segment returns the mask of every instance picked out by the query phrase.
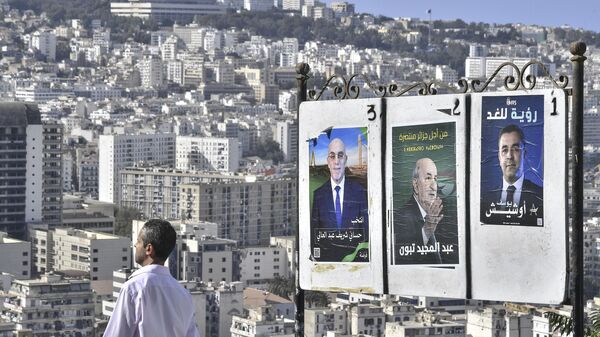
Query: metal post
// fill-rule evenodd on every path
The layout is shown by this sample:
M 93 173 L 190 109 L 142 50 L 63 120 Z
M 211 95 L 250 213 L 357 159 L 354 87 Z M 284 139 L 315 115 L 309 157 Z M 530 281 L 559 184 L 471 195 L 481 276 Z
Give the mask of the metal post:
M 299 279 L 300 270 L 299 269 L 299 228 L 300 224 L 299 222 L 295 232 L 295 252 L 294 257 L 296 265 L 295 272 L 295 291 L 294 300 L 296 312 L 295 313 L 295 337 L 304 337 L 304 291 L 300 288 Z M 308 74 L 310 70 L 310 66 L 305 63 L 300 63 L 296 65 L 297 93 L 297 112 L 295 124 L 299 135 L 299 109 L 301 103 L 307 100 L 307 86 Z M 297 210 L 299 211 L 300 207 L 299 202 L 299 184 L 300 180 L 299 175 L 299 160 L 300 156 L 298 143 L 297 160 L 297 183 L 296 196 Z
M 572 318 L 574 323 L 573 337 L 584 337 L 584 300 L 583 281 L 584 277 L 583 262 L 583 98 L 584 76 L 584 62 L 587 58 L 583 55 L 586 51 L 586 44 L 582 42 L 576 42 L 571 45 L 570 50 L 572 55 L 571 60 L 573 68 L 572 113 L 572 127 L 571 132 L 572 144 L 571 149 L 574 161 L 572 175 L 573 179 L 572 184 L 572 205 L 573 209 L 572 224 L 572 254 L 571 267 L 574 280 L 574 294 Z

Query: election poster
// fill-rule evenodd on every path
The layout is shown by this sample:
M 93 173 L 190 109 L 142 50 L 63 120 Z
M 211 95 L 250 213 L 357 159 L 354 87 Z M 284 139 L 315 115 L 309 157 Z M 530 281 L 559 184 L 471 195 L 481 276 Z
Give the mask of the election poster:
M 471 169 L 470 202 L 471 225 L 469 229 L 470 235 L 471 296 L 475 299 L 557 304 L 563 302 L 568 281 L 567 244 L 568 240 L 567 191 L 568 182 L 567 113 L 567 97 L 565 90 L 551 89 L 510 92 L 480 93 L 471 95 L 471 124 L 470 165 Z
M 323 262 L 369 262 L 369 255 L 368 228 L 369 224 L 367 196 L 368 146 L 368 136 L 366 127 L 354 128 L 332 128 L 309 140 L 309 169 L 310 203 L 311 249 L 314 261 Z
M 422 265 L 457 264 L 459 260 L 458 227 L 457 218 L 456 147 L 456 122 L 392 127 L 392 155 L 393 211 L 393 264 L 397 265 L 418 264 Z
M 387 112 L 385 157 L 386 207 L 387 231 L 386 230 L 388 283 L 390 294 L 455 298 L 467 298 L 466 270 L 467 252 L 466 237 L 468 196 L 466 192 L 466 173 L 468 169 L 467 144 L 468 135 L 466 125 L 468 114 L 467 95 L 452 95 L 416 96 L 389 98 L 386 103 Z
M 384 271 L 383 209 L 382 146 L 382 117 L 385 112 L 382 97 L 367 99 L 311 101 L 301 103 L 298 118 L 298 156 L 299 250 L 298 254 L 299 282 L 302 289 L 339 292 L 368 293 L 383 293 Z
M 544 132 L 544 95 L 510 96 L 490 96 L 482 97 L 481 144 L 481 194 L 480 219 L 483 225 L 536 226 L 540 227 L 544 225 L 543 181 L 544 171 L 543 162 Z

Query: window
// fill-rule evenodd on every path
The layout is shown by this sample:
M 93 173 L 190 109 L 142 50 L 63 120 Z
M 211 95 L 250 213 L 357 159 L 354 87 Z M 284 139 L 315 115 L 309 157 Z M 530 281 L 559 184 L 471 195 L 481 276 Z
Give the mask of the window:
M 28 256 L 28 252 L 24 252 L 23 251 L 22 256 Z
M 222 262 L 226 262 L 226 257 L 223 257 L 222 260 Z
M 213 261 L 213 258 L 209 258 L 208 261 L 210 263 L 214 262 Z
M 210 267 L 208 270 L 209 273 L 212 273 L 213 271 L 212 267 L 211 269 Z
M 93 258 L 93 262 L 98 262 L 98 258 Z
M 23 266 L 27 266 L 28 265 L 28 261 L 23 261 L 22 264 Z
M 122 259 L 122 261 L 127 261 L 127 256 L 123 256 Z
M 226 268 L 222 268 L 222 272 L 226 272 Z
M 93 270 L 91 271 L 96 272 L 98 271 L 98 268 L 97 267 L 93 267 Z

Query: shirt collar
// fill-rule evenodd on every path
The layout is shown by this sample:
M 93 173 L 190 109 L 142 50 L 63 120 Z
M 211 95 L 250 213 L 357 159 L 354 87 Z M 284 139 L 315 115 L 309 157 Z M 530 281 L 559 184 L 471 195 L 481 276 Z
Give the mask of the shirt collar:
M 502 189 L 503 191 L 507 190 L 507 187 L 511 185 L 513 185 L 516 189 L 516 191 L 520 191 L 522 188 L 523 183 L 524 179 L 524 175 L 520 175 L 522 176 L 513 184 L 508 183 L 503 177 L 503 185 Z
M 342 178 L 341 182 L 338 184 L 336 184 L 332 178 L 330 178 L 331 186 L 332 186 L 332 190 L 336 190 L 335 189 L 336 186 L 340 186 L 343 189 L 345 181 L 345 174 Z
M 151 264 L 138 269 L 128 278 L 131 279 L 144 273 L 152 273 L 170 275 L 169 269 L 163 265 Z

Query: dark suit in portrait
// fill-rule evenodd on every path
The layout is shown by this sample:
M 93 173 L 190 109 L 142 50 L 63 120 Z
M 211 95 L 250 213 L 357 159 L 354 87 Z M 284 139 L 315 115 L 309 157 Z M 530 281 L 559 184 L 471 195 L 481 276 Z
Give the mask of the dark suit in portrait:
M 346 176 L 344 183 L 344 196 L 343 198 L 341 224 L 338 228 L 336 217 L 335 204 L 331 182 L 331 180 L 327 180 L 324 184 L 314 191 L 313 198 L 313 203 L 311 213 L 311 231 L 313 234 L 312 240 L 314 240 L 319 230 L 324 231 L 349 230 L 353 230 L 362 234 L 362 238 L 353 241 L 325 240 L 318 245 L 320 249 L 320 260 L 327 261 L 340 261 L 347 255 L 353 253 L 359 242 L 368 242 L 368 209 L 367 192 L 362 185 Z M 358 257 L 353 261 L 361 261 Z
M 408 202 L 400 209 L 394 212 L 394 235 L 393 239 L 394 245 L 394 264 L 454 264 L 458 263 L 458 242 L 456 228 L 455 219 L 450 219 L 448 214 L 445 214 L 441 222 L 437 225 L 435 233 L 426 244 L 429 246 L 439 243 L 439 247 L 452 245 L 453 252 L 447 254 L 443 252 L 431 252 L 424 254 L 415 251 L 409 254 L 400 255 L 400 247 L 407 246 L 413 247 L 424 246 L 423 239 L 423 227 L 425 223 L 417 202 L 414 197 L 411 196 Z
M 480 211 L 480 218 L 482 223 L 486 224 L 509 225 L 541 226 L 543 217 L 543 188 L 527 179 L 524 179 L 521 189 L 521 193 L 518 205 L 512 208 L 519 212 L 522 208 L 522 214 L 518 213 L 516 214 L 495 213 L 494 210 L 501 211 L 510 210 L 506 206 L 501 204 L 502 196 L 502 186 L 494 189 L 485 194 L 482 199 L 482 203 Z

